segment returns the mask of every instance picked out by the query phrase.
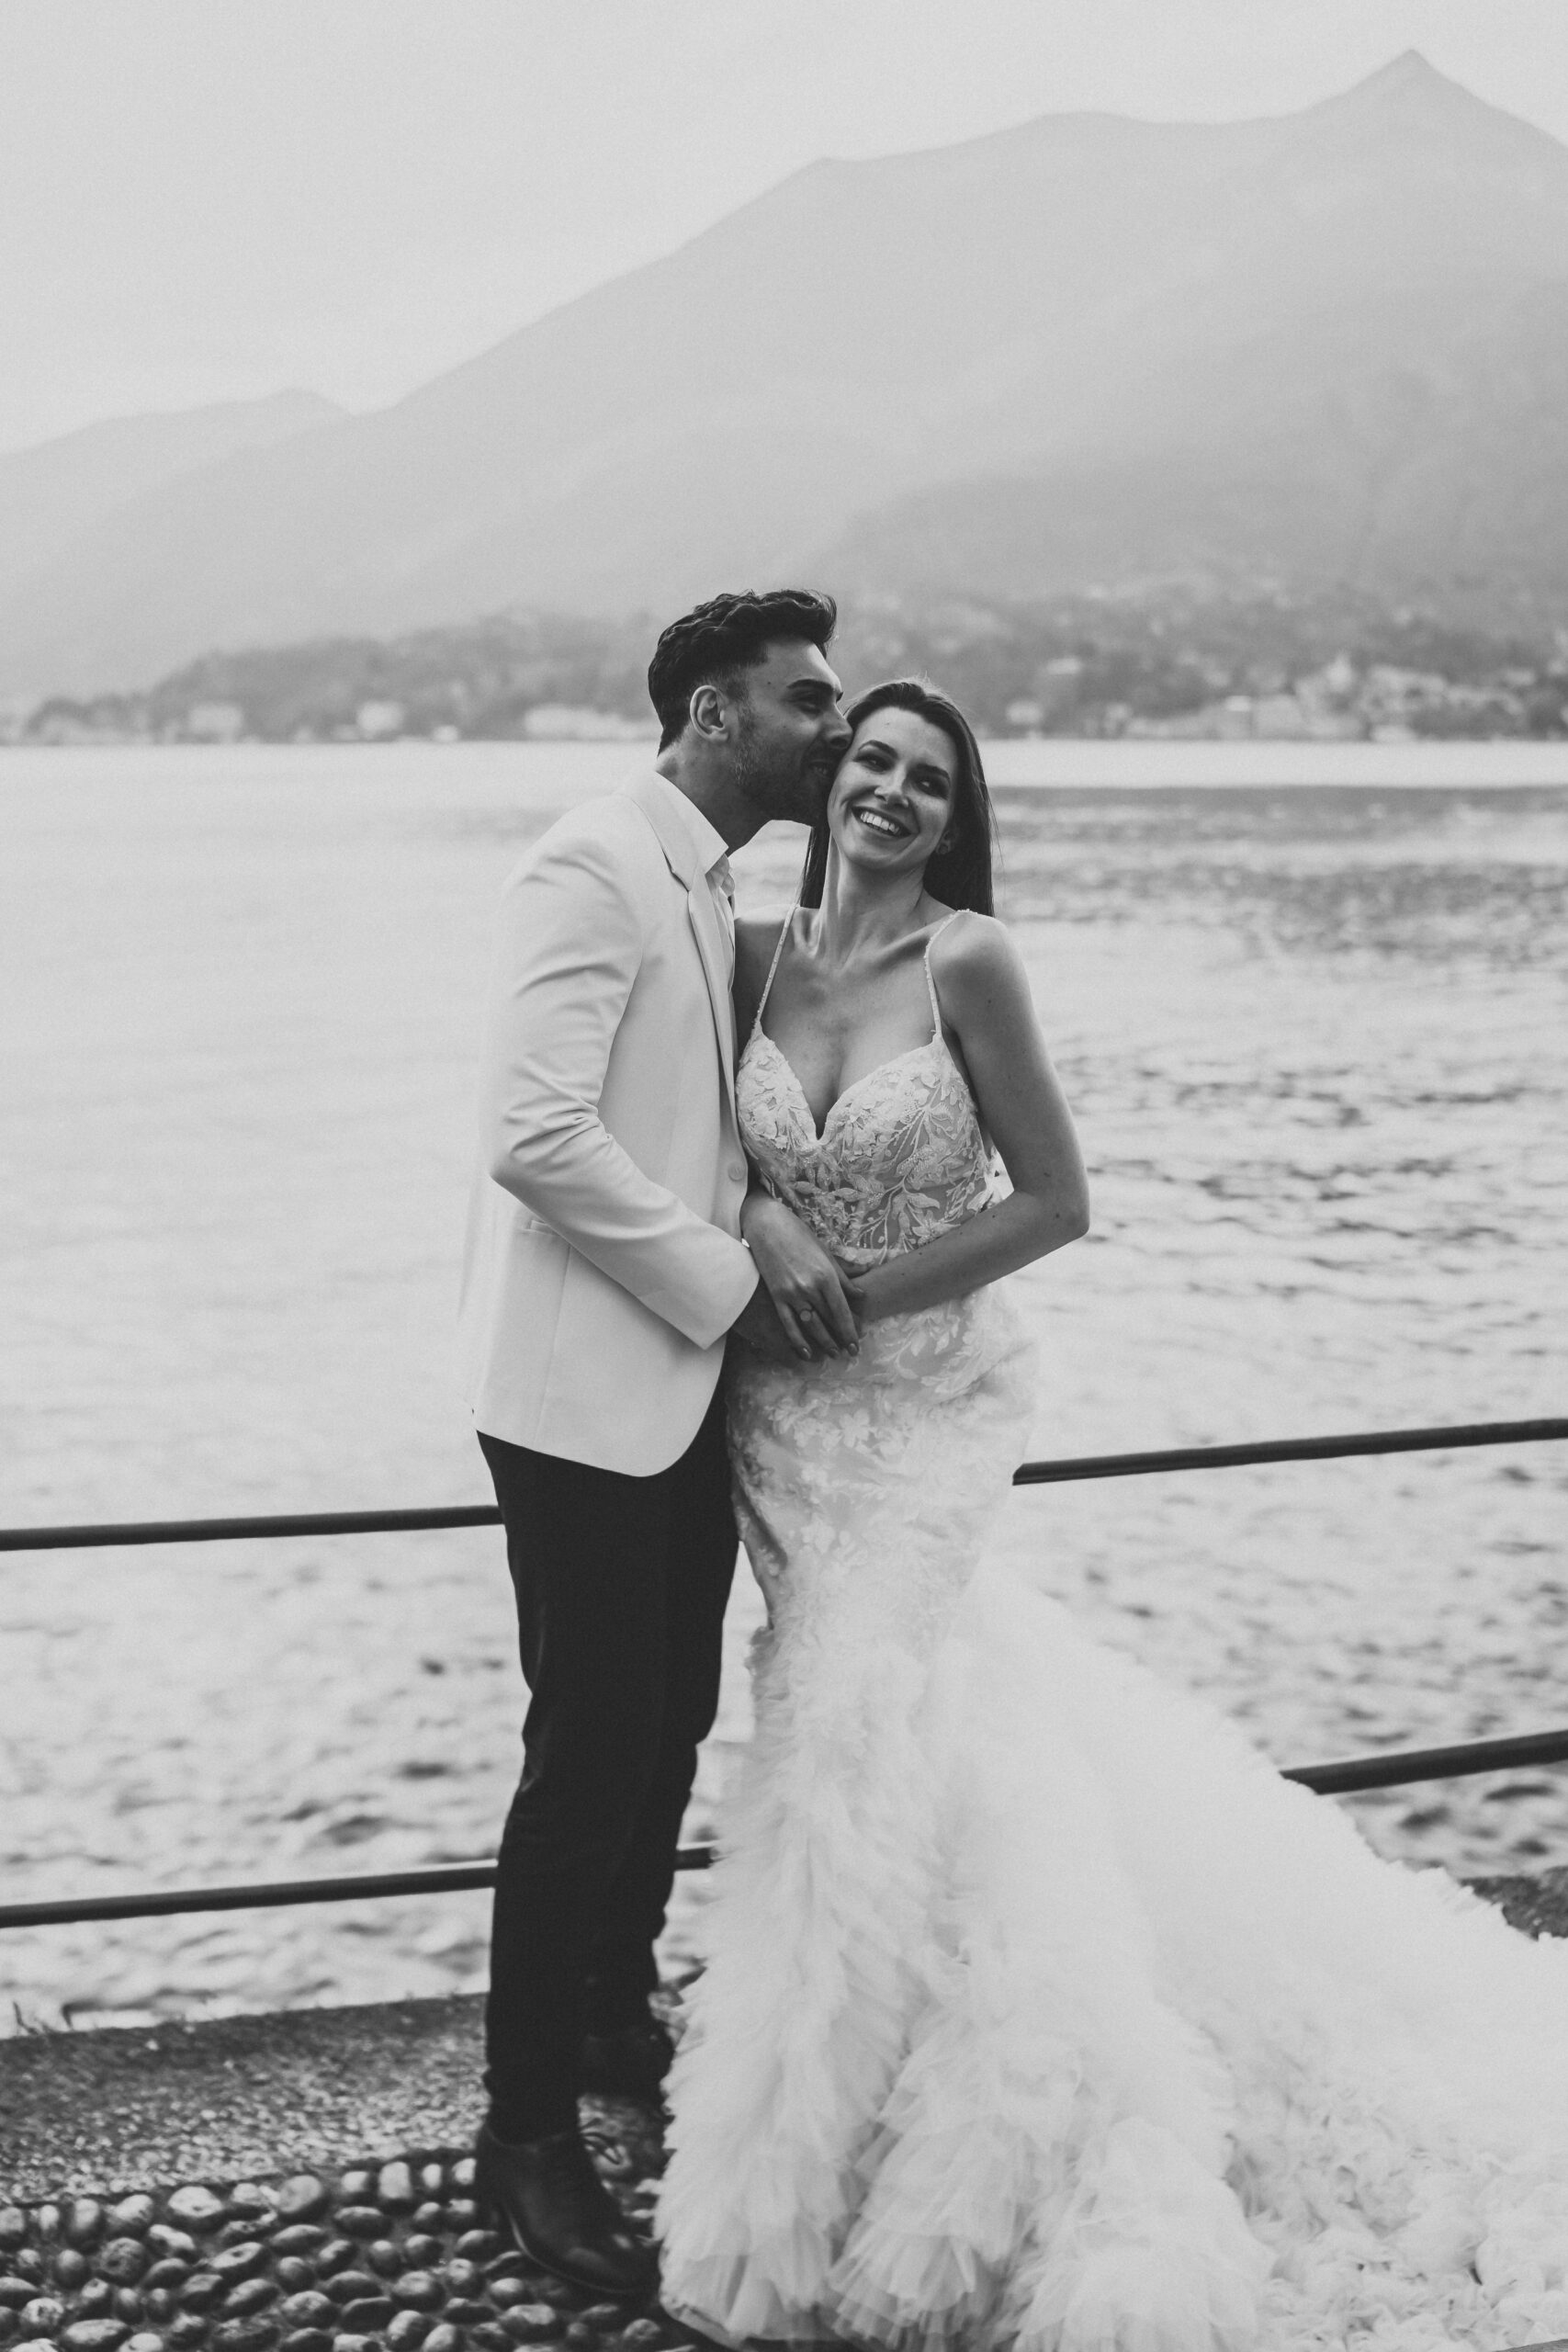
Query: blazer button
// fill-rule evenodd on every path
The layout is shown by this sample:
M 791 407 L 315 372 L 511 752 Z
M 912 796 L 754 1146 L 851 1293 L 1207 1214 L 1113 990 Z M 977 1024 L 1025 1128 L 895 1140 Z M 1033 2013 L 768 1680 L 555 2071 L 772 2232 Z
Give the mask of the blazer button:
M 731 1182 L 738 1183 L 745 1182 L 747 1171 L 744 1165 L 739 1163 L 732 1163 L 728 1170 L 728 1175 Z

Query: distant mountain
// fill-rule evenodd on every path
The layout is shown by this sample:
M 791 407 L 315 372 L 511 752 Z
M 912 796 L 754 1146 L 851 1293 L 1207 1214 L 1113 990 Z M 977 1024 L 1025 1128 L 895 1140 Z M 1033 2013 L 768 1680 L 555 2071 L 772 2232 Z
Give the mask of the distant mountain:
M 16 588 L 34 568 L 50 560 L 57 562 L 69 542 L 124 504 L 242 450 L 282 443 L 344 413 L 335 403 L 307 390 L 289 390 L 258 401 L 224 402 L 182 412 L 141 414 L 107 420 L 26 449 L 0 455 L 0 594 Z
M 1237 582 L 1342 581 L 1500 627 L 1568 616 L 1568 148 L 1476 99 L 1411 52 L 1347 94 L 1295 115 L 1226 126 L 1148 124 L 1100 115 L 1055 117 L 933 153 L 809 167 L 669 257 L 591 293 L 380 413 L 346 419 L 152 489 L 92 526 L 0 605 L 1 684 L 46 690 L 139 683 L 210 646 L 422 628 L 512 605 L 605 614 L 672 607 L 717 585 L 800 576 L 890 595 L 945 589 L 1025 595 L 1179 575 Z

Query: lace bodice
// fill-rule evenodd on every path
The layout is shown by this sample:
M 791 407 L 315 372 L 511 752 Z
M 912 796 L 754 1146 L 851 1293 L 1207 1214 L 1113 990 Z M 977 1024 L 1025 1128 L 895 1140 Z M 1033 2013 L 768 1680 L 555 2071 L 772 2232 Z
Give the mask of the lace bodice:
M 879 1065 L 848 1086 L 831 1105 L 819 1135 L 799 1079 L 779 1046 L 762 1027 L 762 1016 L 793 917 L 784 925 L 738 1072 L 737 1104 L 742 1140 L 769 1188 L 846 1264 L 859 1271 L 920 1246 L 975 1215 L 994 1193 L 991 1159 L 969 1088 L 944 1039 L 931 963 L 931 937 L 923 962 L 934 1027 L 931 1040 Z

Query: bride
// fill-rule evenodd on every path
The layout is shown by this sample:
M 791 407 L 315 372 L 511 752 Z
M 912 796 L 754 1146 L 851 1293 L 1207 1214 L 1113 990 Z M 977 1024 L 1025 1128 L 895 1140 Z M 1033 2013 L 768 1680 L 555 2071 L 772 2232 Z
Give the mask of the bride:
M 757 1177 L 747 1237 L 781 1305 L 831 1255 L 860 1327 L 853 1350 L 807 1321 L 795 1363 L 740 1351 L 730 1374 L 731 1443 L 742 1532 L 769 1608 L 753 1656 L 756 1731 L 726 1813 L 706 1926 L 708 1955 L 670 2084 L 671 2154 L 658 2208 L 666 2305 L 716 2338 L 1046 2352 L 1307 2352 L 1307 2347 L 1506 2347 L 1568 2335 L 1568 1951 L 1529 1942 L 1454 1883 L 1380 1862 L 1333 1804 L 1283 1781 L 1224 1719 L 1077 1632 L 1063 1610 L 985 1557 L 987 1522 L 1005 1497 L 1030 1424 L 1031 1352 L 993 1281 L 1085 1231 L 1083 1169 L 1014 949 L 990 912 L 991 816 L 974 735 L 945 696 L 901 681 L 867 694 L 784 928 L 742 923 L 738 943 L 739 1111 Z

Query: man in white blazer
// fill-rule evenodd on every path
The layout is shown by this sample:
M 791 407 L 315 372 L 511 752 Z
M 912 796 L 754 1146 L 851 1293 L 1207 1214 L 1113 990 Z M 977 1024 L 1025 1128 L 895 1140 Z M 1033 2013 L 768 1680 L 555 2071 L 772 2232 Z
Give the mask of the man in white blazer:
M 827 650 L 837 616 L 831 599 L 804 592 L 716 597 L 663 632 L 648 675 L 663 734 L 656 763 L 620 792 L 573 809 L 545 834 L 507 883 L 484 1052 L 481 1152 L 466 1249 L 459 1329 L 468 1391 L 504 1521 L 528 1693 L 523 1775 L 500 1845 L 487 2022 L 488 2119 L 478 2143 L 479 2188 L 525 2254 L 559 2276 L 603 2295 L 641 2295 L 653 2285 L 655 2260 L 598 2182 L 578 2132 L 577 2096 L 585 2087 L 657 2098 L 671 2046 L 648 2007 L 682 1817 L 717 1701 L 723 1616 L 737 1554 L 718 1375 L 732 1330 L 774 1352 L 791 1345 L 739 1233 L 749 1174 L 736 1124 L 729 853 L 771 820 L 813 820 L 849 736 Z M 825 1272 L 818 1329 L 853 1338 L 846 1306 Z

